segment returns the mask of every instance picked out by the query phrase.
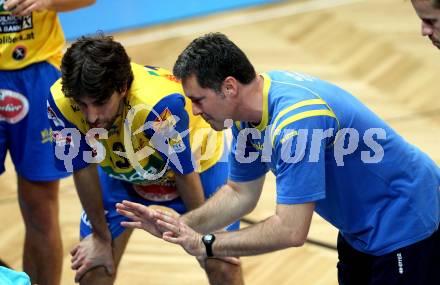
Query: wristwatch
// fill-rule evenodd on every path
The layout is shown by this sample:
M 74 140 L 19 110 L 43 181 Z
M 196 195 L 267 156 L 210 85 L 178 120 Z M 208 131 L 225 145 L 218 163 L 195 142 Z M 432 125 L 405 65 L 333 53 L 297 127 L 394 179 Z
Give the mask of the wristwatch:
M 207 234 L 202 236 L 202 241 L 205 246 L 206 249 L 206 253 L 208 257 L 214 257 L 212 247 L 215 240 L 215 235 L 213 234 Z

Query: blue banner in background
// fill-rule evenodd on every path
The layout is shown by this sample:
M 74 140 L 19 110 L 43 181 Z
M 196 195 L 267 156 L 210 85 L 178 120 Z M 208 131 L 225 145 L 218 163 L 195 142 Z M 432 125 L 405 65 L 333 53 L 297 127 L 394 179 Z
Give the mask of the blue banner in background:
M 111 33 L 163 23 L 170 22 L 192 17 L 228 10 L 269 3 L 279 2 L 281 0 L 185 0 L 152 1 L 148 0 L 128 0 L 124 1 L 108 0 L 97 0 L 93 6 L 70 12 L 62 13 L 58 13 L 67 39 L 72 41 L 82 35 L 93 34 L 99 30 L 107 33 Z

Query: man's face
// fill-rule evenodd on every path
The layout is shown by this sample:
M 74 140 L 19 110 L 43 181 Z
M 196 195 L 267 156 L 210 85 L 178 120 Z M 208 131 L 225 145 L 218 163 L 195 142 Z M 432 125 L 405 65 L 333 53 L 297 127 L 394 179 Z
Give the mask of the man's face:
M 412 0 L 412 3 L 415 10 L 419 17 L 422 21 L 421 28 L 421 32 L 423 36 L 428 36 L 432 42 L 436 47 L 440 49 L 440 9 L 433 7 L 431 1 L 425 0 Z
M 112 125 L 120 109 L 125 93 L 114 92 L 110 97 L 103 101 L 97 101 L 96 99 L 86 96 L 76 100 L 87 122 L 91 128 L 102 128 L 109 129 Z
M 186 96 L 191 100 L 192 104 L 192 111 L 194 115 L 201 115 L 205 121 L 209 123 L 213 129 L 219 131 L 225 129 L 224 120 L 232 118 L 228 114 L 228 110 L 232 110 L 231 109 L 230 103 L 223 94 L 218 94 L 212 89 L 206 88 L 202 88 L 198 83 L 195 75 L 192 75 L 183 82 L 183 88 Z

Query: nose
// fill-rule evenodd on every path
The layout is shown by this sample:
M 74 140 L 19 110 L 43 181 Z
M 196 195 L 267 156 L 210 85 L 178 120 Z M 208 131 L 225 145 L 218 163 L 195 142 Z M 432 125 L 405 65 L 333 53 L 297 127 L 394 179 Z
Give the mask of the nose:
M 192 109 L 193 115 L 198 116 L 196 115 L 201 115 L 203 113 L 200 107 L 197 103 L 193 103 L 192 105 Z
M 95 124 L 99 117 L 98 109 L 92 106 L 88 106 L 84 111 L 85 116 L 87 121 L 88 122 L 93 124 L 94 122 Z
M 421 32 L 422 36 L 428 36 L 432 35 L 433 31 L 433 29 L 431 25 L 422 21 Z

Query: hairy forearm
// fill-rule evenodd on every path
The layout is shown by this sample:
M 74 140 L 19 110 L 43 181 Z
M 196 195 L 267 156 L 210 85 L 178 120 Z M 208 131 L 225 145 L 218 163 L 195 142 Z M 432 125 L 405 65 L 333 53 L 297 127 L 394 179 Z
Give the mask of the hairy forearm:
M 111 236 L 109 231 L 107 225 L 104 213 L 104 208 L 102 200 L 102 194 L 96 165 L 93 164 L 74 173 L 74 181 L 82 206 L 88 217 L 93 229 L 93 233 L 105 240 L 111 240 Z
M 223 228 L 246 214 L 254 208 L 245 201 L 237 190 L 227 184 L 222 187 L 219 191 L 204 203 L 201 207 L 182 216 L 182 220 L 188 225 L 196 231 L 202 233 L 206 233 Z
M 299 231 L 292 231 L 292 229 L 284 225 L 279 217 L 275 215 L 262 222 L 235 232 L 231 232 L 217 233 L 214 245 L 213 250 L 215 256 L 245 256 L 261 254 L 291 247 L 297 247 L 302 246 L 305 240 L 305 234 Z
M 49 0 L 48 9 L 49 10 L 57 11 L 58 12 L 62 12 L 74 10 L 80 8 L 94 4 L 97 0 Z

